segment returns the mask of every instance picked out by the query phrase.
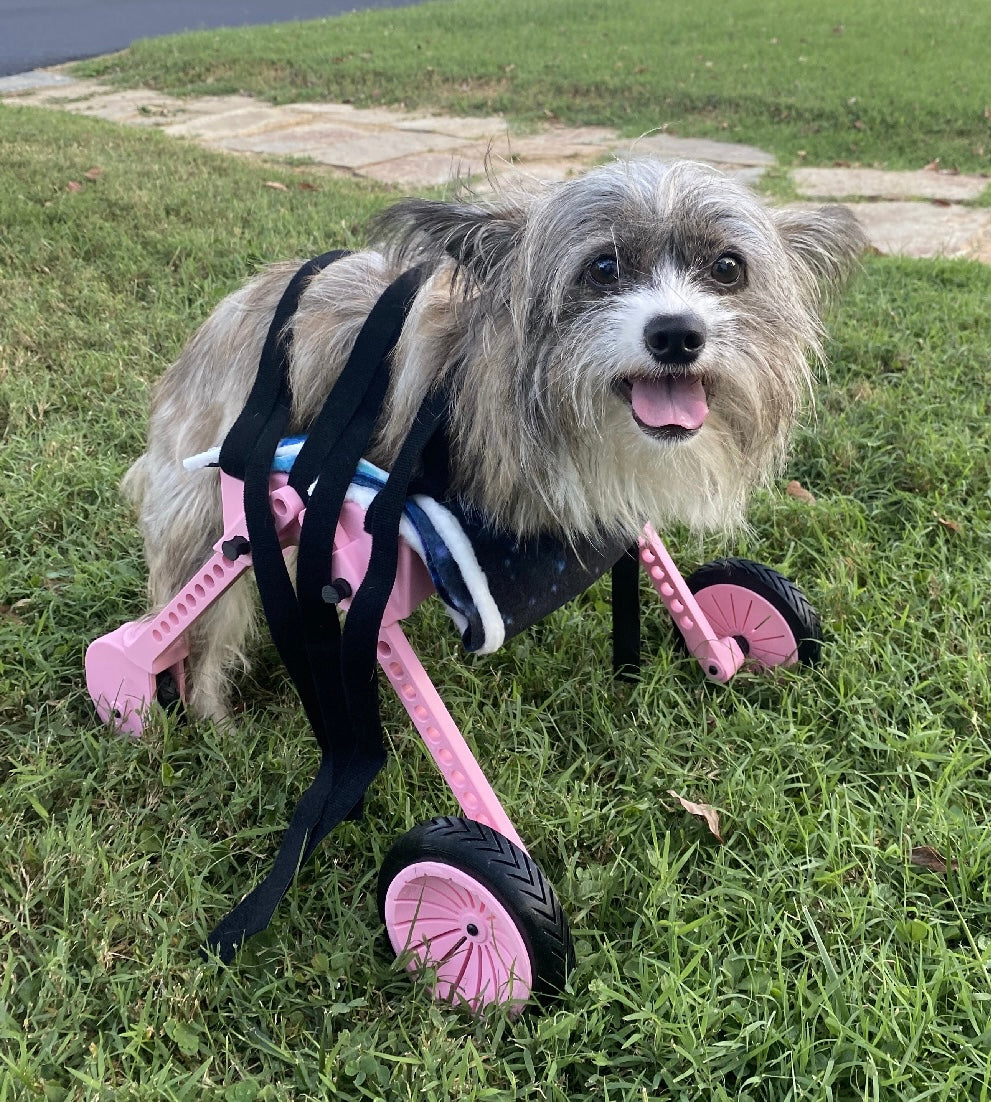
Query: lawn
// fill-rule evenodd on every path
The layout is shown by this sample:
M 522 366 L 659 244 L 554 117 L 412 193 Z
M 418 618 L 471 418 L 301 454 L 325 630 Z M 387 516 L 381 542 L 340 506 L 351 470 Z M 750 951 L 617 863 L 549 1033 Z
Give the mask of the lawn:
M 991 7 L 983 0 L 832 0 L 819 6 L 787 0 L 699 0 L 674 7 L 651 0 L 498 0 L 434 0 L 410 8 L 364 12 L 322 21 L 199 33 L 138 43 L 122 53 L 82 65 L 79 72 L 180 93 L 247 92 L 279 102 L 328 99 L 366 105 L 384 103 L 479 114 L 500 112 L 525 123 L 553 121 L 617 126 L 629 137 L 660 128 L 692 136 L 711 136 L 753 143 L 774 152 L 784 164 L 859 162 L 917 169 L 937 159 L 945 169 L 991 171 L 991 104 L 984 44 L 991 42 Z
M 119 503 L 116 482 L 141 446 L 150 386 L 214 302 L 267 259 L 355 244 L 388 192 L 300 167 L 266 165 L 204 153 L 160 135 L 33 109 L 0 107 L 0 464 L 0 955 L 0 1100 L 160 1100 L 602 1100 L 984 1099 L 991 1095 L 989 816 L 991 812 L 987 593 L 991 584 L 990 269 L 971 263 L 870 258 L 832 320 L 831 368 L 782 484 L 756 501 L 752 531 L 727 548 L 776 566 L 799 581 L 822 615 L 828 639 L 818 668 L 710 685 L 678 649 L 659 611 L 644 631 L 652 662 L 635 685 L 615 684 L 609 672 L 608 589 L 599 585 L 491 658 L 465 658 L 436 606 L 417 613 L 411 636 L 522 835 L 554 884 L 570 917 L 579 961 L 566 993 L 543 1014 L 473 1020 L 431 1002 L 384 951 L 374 900 L 376 867 L 389 843 L 418 821 L 455 808 L 392 701 L 385 708 L 392 759 L 371 790 L 365 822 L 345 825 L 324 844 L 263 934 L 226 970 L 197 952 L 211 925 L 267 867 L 294 802 L 316 765 L 301 712 L 267 648 L 241 683 L 237 735 L 160 718 L 141 741 L 117 737 L 99 725 L 82 684 L 86 643 L 142 610 L 143 572 L 134 520 Z M 669 795 L 671 790 L 720 810 L 723 844 Z M 671 537 L 684 568 L 727 549 Z M 812 491 L 814 503 L 784 493 L 789 478 Z

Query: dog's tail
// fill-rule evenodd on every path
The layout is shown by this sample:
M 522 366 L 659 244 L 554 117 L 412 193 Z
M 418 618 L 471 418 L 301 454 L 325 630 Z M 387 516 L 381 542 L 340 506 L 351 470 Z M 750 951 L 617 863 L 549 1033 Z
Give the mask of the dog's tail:
M 139 511 L 144 499 L 147 485 L 147 454 L 142 454 L 131 466 L 125 474 L 121 482 L 121 491 L 125 500 Z

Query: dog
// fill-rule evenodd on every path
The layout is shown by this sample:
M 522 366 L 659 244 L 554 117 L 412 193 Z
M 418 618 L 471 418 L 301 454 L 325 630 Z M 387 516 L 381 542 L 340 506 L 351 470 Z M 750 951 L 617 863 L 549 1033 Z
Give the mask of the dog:
M 506 188 L 484 201 L 470 195 L 451 202 L 409 198 L 388 207 L 375 222 L 376 247 L 341 258 L 311 278 L 292 321 L 292 432 L 305 431 L 323 405 L 371 308 L 387 285 L 412 264 L 430 266 L 391 358 L 388 394 L 367 459 L 388 470 L 426 393 L 441 382 L 449 389 L 452 493 L 500 527 L 521 537 L 550 532 L 566 540 L 601 533 L 634 541 L 647 521 L 661 529 L 677 521 L 700 533 L 740 525 L 749 495 L 779 473 L 794 426 L 811 399 L 815 365 L 822 360 L 823 309 L 857 263 L 866 242 L 846 208 L 770 209 L 730 176 L 694 163 L 628 158 L 552 185 Z M 165 604 L 208 557 L 222 530 L 217 471 L 184 469 L 182 460 L 221 443 L 246 401 L 274 310 L 298 263 L 273 265 L 219 304 L 155 387 L 146 451 L 124 476 L 124 494 L 139 510 L 153 607 Z M 191 628 L 186 707 L 196 716 L 227 717 L 228 673 L 243 660 L 255 608 L 250 589 L 240 582 Z

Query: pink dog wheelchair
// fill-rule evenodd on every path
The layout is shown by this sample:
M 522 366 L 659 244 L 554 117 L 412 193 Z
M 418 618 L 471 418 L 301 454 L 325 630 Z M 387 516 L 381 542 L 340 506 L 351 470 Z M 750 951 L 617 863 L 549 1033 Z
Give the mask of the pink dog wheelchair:
M 461 816 L 433 818 L 410 830 L 390 849 L 379 872 L 378 907 L 393 948 L 411 970 L 432 976 L 433 996 L 477 1010 L 497 1002 L 518 1010 L 532 997 L 561 990 L 574 957 L 568 922 L 554 891 L 525 846 L 404 634 L 401 622 L 428 596 L 439 594 L 469 650 L 487 653 L 612 569 L 615 667 L 620 673 L 639 664 L 638 573 L 641 565 L 706 677 L 725 683 L 747 662 L 769 667 L 816 659 L 821 641 L 818 619 L 797 587 L 773 570 L 742 559 L 719 559 L 683 579 L 656 532 L 646 527 L 635 550 L 591 544 L 574 563 L 554 541 L 539 540 L 526 556 L 511 537 L 493 531 L 443 495 L 446 454 L 443 392 L 428 394 L 397 460 L 388 474 L 361 460 L 387 381 L 387 361 L 420 276 L 408 272 L 383 295 L 328 403 L 305 439 L 282 437 L 290 413 L 286 369 L 292 332 L 287 325 L 304 281 L 331 253 L 300 269 L 273 319 L 251 399 L 221 449 L 194 462 L 219 465 L 225 528 L 209 559 L 163 609 L 93 641 L 86 653 L 86 683 L 101 718 L 123 732 L 140 735 L 152 707 L 180 707 L 185 694 L 186 631 L 244 572 L 253 566 L 270 628 L 321 746 L 321 768 L 296 809 L 270 873 L 211 933 L 208 945 L 228 961 L 248 937 L 266 927 L 298 868 L 339 821 L 359 815 L 364 792 L 384 762 L 375 667 L 383 671 L 460 806 Z M 290 582 L 282 552 L 298 548 L 296 584 Z

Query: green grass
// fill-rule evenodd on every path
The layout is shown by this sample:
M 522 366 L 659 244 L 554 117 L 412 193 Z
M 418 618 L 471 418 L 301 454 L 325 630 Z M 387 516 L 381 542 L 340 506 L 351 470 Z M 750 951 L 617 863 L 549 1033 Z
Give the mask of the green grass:
M 141 741 L 117 737 L 99 726 L 82 684 L 87 642 L 142 610 L 143 569 L 133 520 L 118 502 L 116 481 L 141 446 L 150 385 L 213 303 L 267 259 L 354 243 L 386 192 L 296 169 L 265 167 L 76 117 L 0 106 L 0 466 L 0 1100 L 497 1099 L 600 1100 L 986 1099 L 991 1091 L 989 683 L 991 535 L 989 268 L 966 263 L 871 259 L 833 320 L 832 365 L 815 429 L 801 434 L 789 472 L 817 496 L 811 506 L 776 490 L 756 502 L 753 534 L 730 547 L 795 576 L 820 611 L 829 635 L 821 667 L 711 686 L 680 653 L 662 614 L 649 615 L 645 633 L 653 664 L 632 688 L 609 676 L 607 587 L 599 585 L 490 659 L 465 658 L 436 607 L 414 617 L 413 638 L 521 833 L 554 883 L 571 918 L 579 961 L 568 992 L 546 1015 L 473 1021 L 429 1001 L 384 952 L 374 906 L 375 870 L 387 845 L 416 821 L 455 808 L 391 700 L 385 710 L 393 757 L 371 791 L 365 823 L 341 827 L 305 870 L 272 924 L 227 971 L 199 958 L 205 932 L 264 870 L 316 759 L 300 711 L 266 647 L 243 685 L 237 737 L 159 720 Z M 725 845 L 679 808 L 669 789 L 720 809 Z M 910 849 L 927 844 L 958 864 L 944 876 L 911 864 Z M 699 550 L 676 539 L 671 546 L 687 568 Z
M 664 5 L 652 0 L 498 0 L 435 0 L 405 9 L 366 12 L 314 22 L 206 32 L 140 42 L 122 53 L 77 66 L 78 72 L 183 94 L 246 92 L 278 102 L 327 99 L 483 114 L 500 111 L 518 120 L 614 125 L 631 137 L 654 129 L 754 143 L 777 154 L 784 163 L 861 162 L 916 169 L 938 158 L 944 167 L 987 172 L 991 167 L 991 127 L 985 44 L 991 40 L 991 7 L 983 0 L 835 0 L 819 5 L 783 0 L 698 0 L 692 4 Z

